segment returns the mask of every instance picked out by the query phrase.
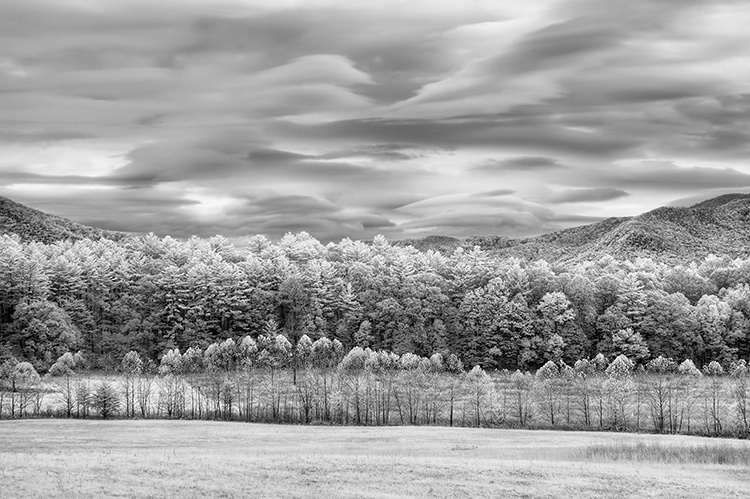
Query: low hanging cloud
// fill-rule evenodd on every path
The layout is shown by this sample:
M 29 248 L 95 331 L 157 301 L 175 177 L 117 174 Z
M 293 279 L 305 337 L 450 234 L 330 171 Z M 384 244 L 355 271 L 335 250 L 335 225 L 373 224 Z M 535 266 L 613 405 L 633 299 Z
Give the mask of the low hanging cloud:
M 451 3 L 386 1 L 368 5 L 337 0 L 273 2 L 262 0 L 185 0 L 37 1 L 4 0 L 0 20 L 0 194 L 77 221 L 114 229 L 183 236 L 222 233 L 240 240 L 256 232 L 279 238 L 287 231 L 306 231 L 322 239 L 371 237 L 379 231 L 394 239 L 422 234 L 535 234 L 611 216 L 633 215 L 678 199 L 697 199 L 715 192 L 750 187 L 750 58 L 749 3 L 734 0 L 692 1 L 543 0 L 532 5 L 484 0 Z
M 566 168 L 553 158 L 543 157 L 528 156 L 526 157 L 517 157 L 499 160 L 493 159 L 483 161 L 476 169 L 491 171 L 527 171 Z
M 587 189 L 572 189 L 559 192 L 554 194 L 549 198 L 549 202 L 554 203 L 569 203 L 592 202 L 603 202 L 618 199 L 629 195 L 629 193 L 621 189 L 611 188 L 589 188 Z
M 750 175 L 733 168 L 718 168 L 694 166 L 682 166 L 666 161 L 647 161 L 624 165 L 616 169 L 591 171 L 582 170 L 577 178 L 571 181 L 577 183 L 618 185 L 631 189 L 640 189 L 660 191 L 684 191 L 693 189 L 704 190 L 732 187 L 740 188 L 750 186 Z
M 506 196 L 514 194 L 517 191 L 510 189 L 496 189 L 498 190 L 487 191 L 476 193 L 472 196 L 482 198 L 491 197 Z

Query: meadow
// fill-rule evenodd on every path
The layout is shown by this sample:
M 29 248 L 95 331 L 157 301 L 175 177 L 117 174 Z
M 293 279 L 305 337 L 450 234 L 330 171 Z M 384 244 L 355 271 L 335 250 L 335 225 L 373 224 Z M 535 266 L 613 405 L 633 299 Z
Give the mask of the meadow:
M 744 497 L 750 485 L 750 446 L 749 442 L 678 435 L 643 435 L 624 433 L 510 430 L 433 427 L 346 427 L 283 425 L 206 421 L 122 420 L 43 420 L 0 421 L 0 497 L 26 498 L 35 497 L 228 497 L 351 497 L 374 498 L 411 497 L 682 497 Z

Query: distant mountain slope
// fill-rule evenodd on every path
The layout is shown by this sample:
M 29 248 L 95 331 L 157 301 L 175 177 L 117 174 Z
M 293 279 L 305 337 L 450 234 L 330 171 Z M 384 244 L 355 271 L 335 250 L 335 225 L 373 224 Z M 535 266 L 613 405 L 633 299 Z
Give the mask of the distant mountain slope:
M 597 223 L 545 234 L 534 238 L 514 239 L 503 236 L 477 236 L 459 239 L 445 236 L 432 236 L 420 239 L 397 241 L 393 243 L 401 246 L 410 245 L 422 251 L 434 250 L 449 254 L 461 247 L 468 249 L 478 246 L 496 256 L 515 256 L 527 259 L 544 259 L 550 262 L 572 262 L 597 259 L 608 254 L 618 259 L 642 257 L 650 257 L 661 261 L 677 263 L 701 259 L 710 254 L 744 257 L 750 257 L 750 194 L 729 194 L 701 202 L 691 207 L 663 207 L 634 217 L 610 218 Z M 47 243 L 69 239 L 97 238 L 122 239 L 127 234 L 104 230 L 80 224 L 30 208 L 0 196 L 0 234 L 17 234 L 25 241 L 37 241 Z
M 114 239 L 120 239 L 124 237 L 124 233 L 109 231 L 76 223 L 69 220 L 39 211 L 0 196 L 0 234 L 17 235 L 24 241 L 36 241 L 46 243 L 69 239 L 78 240 L 86 238 L 95 239 L 105 238 Z
M 476 244 L 493 254 L 501 256 L 516 256 L 529 259 L 544 259 L 551 262 L 564 262 L 592 260 L 608 255 L 621 259 L 643 256 L 676 263 L 700 259 L 710 254 L 746 257 L 750 255 L 750 195 L 740 194 L 729 194 L 702 202 L 690 207 L 663 207 L 634 217 L 610 218 L 594 224 L 572 228 L 525 239 L 511 239 L 503 237 L 475 237 L 455 240 L 448 244 L 443 240 L 439 246 L 431 246 L 426 238 L 419 244 L 409 243 L 423 250 L 429 249 L 444 250 L 458 247 L 471 248 Z

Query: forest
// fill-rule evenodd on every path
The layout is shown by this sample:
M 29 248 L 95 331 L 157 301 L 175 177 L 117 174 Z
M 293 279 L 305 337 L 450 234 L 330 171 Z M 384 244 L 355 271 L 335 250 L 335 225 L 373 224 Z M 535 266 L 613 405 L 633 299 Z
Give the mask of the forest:
M 338 340 L 346 352 L 355 346 L 402 354 L 455 356 L 468 368 L 478 365 L 487 370 L 535 370 L 549 360 L 569 363 L 602 354 L 611 359 L 623 354 L 639 365 L 660 356 L 681 361 L 689 358 L 700 368 L 715 360 L 725 367 L 750 355 L 750 260 L 710 256 L 701 261 L 675 266 L 644 258 L 622 261 L 606 256 L 594 261 L 565 266 L 513 258 L 498 258 L 477 248 L 445 254 L 396 245 L 379 236 L 370 243 L 348 240 L 324 245 L 305 233 L 288 235 L 275 243 L 257 235 L 245 248 L 236 248 L 224 238 L 178 240 L 147 235 L 116 241 L 105 239 L 53 243 L 23 242 L 12 236 L 0 236 L 0 358 L 28 362 L 42 374 L 64 353 L 82 351 L 92 369 L 114 369 L 128 351 L 136 351 L 145 361 L 157 363 L 168 350 L 205 349 L 216 341 L 281 334 L 294 346 L 301 338 Z
M 433 424 L 479 426 L 589 428 L 747 435 L 750 398 L 747 363 L 750 352 L 750 260 L 714 256 L 677 266 L 645 258 L 619 261 L 609 255 L 592 262 L 566 264 L 498 257 L 477 247 L 469 251 L 459 248 L 449 254 L 394 244 L 379 236 L 370 242 L 348 240 L 324 245 L 304 232 L 273 242 L 256 235 L 245 248 L 236 248 L 225 238 L 179 240 L 154 236 L 41 243 L 0 235 L 0 417 L 154 417 L 339 424 Z

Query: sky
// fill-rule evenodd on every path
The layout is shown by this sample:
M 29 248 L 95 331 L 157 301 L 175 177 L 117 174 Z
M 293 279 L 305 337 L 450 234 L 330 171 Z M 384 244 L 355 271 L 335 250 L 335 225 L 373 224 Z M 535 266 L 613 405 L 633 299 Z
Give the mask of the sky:
M 525 237 L 618 216 L 635 215 L 665 205 L 684 205 L 726 192 L 750 192 L 750 3 L 745 0 L 544 0 L 517 3 L 492 0 L 428 1 L 270 0 L 1 0 L 0 5 L 0 196 L 82 223 L 109 229 L 181 237 L 223 235 L 239 243 L 258 233 L 273 238 L 304 231 L 323 241 L 371 238 L 380 233 L 391 239 L 490 234 Z

